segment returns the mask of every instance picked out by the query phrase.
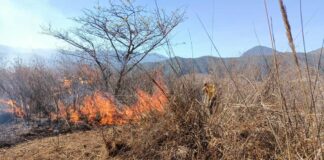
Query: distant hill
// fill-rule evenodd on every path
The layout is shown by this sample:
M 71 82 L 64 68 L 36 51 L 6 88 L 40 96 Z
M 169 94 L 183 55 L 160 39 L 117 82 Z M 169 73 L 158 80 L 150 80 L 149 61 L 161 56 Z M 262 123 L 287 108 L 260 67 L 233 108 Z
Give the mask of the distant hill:
M 31 59 L 33 57 L 38 56 L 36 57 L 41 57 L 49 60 L 53 58 L 57 53 L 57 51 L 53 49 L 32 49 L 16 48 L 3 45 L 0 45 L 0 58 L 4 59 L 7 61 L 11 61 L 16 58 L 20 58 L 25 61 L 25 60 L 27 61 Z
M 168 59 L 167 57 L 157 53 L 152 53 L 150 54 L 149 54 L 143 59 L 141 63 L 157 62 L 164 61 L 162 60 L 166 60 Z
M 1 45 L 0 43 L 0 54 L 4 54 L 8 52 L 10 52 L 11 48 L 4 45 Z
M 243 53 L 241 57 L 256 56 L 268 56 L 272 55 L 273 51 L 272 48 L 267 47 L 263 46 L 256 46 L 252 48 Z M 279 53 L 281 52 L 276 52 Z
M 178 57 L 168 58 L 162 55 L 155 53 L 151 53 L 141 62 L 143 66 L 149 69 L 153 69 L 157 67 L 162 68 L 165 73 L 171 73 L 175 70 L 180 74 L 184 75 L 193 71 L 197 73 L 205 74 L 210 73 L 216 73 L 219 75 L 223 75 L 226 73 L 226 69 L 225 69 L 221 59 L 217 57 L 209 56 L 205 56 L 197 58 L 186 58 Z M 267 47 L 261 46 L 256 46 L 246 51 L 241 57 L 229 58 L 225 58 L 223 59 L 229 69 L 238 73 L 242 71 L 261 69 L 261 72 L 267 72 L 267 66 L 271 66 L 272 62 L 272 49 Z M 11 60 L 17 57 L 29 59 L 35 55 L 46 58 L 49 62 L 50 57 L 54 57 L 56 55 L 60 55 L 59 51 L 53 50 L 47 50 L 43 49 L 29 50 L 18 49 L 0 45 L 0 59 L 4 59 Z M 278 52 L 278 59 L 280 60 L 280 64 L 286 66 L 293 66 L 293 61 L 291 60 L 291 56 L 288 52 L 284 54 L 282 52 Z M 317 66 L 320 50 L 321 49 L 317 49 L 308 53 L 307 55 L 309 58 L 309 64 L 312 66 Z M 301 65 L 305 65 L 305 58 L 303 54 L 297 54 L 301 62 Z M 322 64 L 321 68 L 323 68 L 324 62 L 324 56 L 322 56 Z M 116 68 L 118 65 L 116 62 Z
M 3 45 L 0 45 L 0 59 L 4 59 L 7 61 L 11 61 L 16 58 L 20 58 L 24 61 L 28 61 L 35 56 L 43 58 L 46 60 L 52 60 L 56 57 L 61 54 L 58 50 L 52 49 L 30 49 L 16 48 Z M 150 53 L 152 54 L 148 54 L 142 61 L 142 63 L 155 62 L 157 62 L 162 61 L 167 59 L 168 58 L 164 56 L 157 53 Z M 68 53 L 73 53 L 73 51 L 71 52 Z
M 145 63 L 144 66 L 150 69 L 158 67 L 163 69 L 166 74 L 171 73 L 175 70 L 181 75 L 184 75 L 194 71 L 196 73 L 202 74 L 215 73 L 218 75 L 225 75 L 227 71 L 226 70 L 221 59 L 217 57 L 209 56 L 205 56 L 197 58 L 186 58 L 176 57 L 169 59 L 156 63 Z M 230 71 L 237 73 L 248 72 L 252 70 L 258 70 L 265 74 L 268 70 L 268 66 L 271 67 L 273 62 L 272 55 L 272 49 L 267 47 L 257 46 L 250 49 L 244 53 L 241 57 L 229 58 L 224 58 L 223 60 Z M 290 67 L 294 67 L 294 63 L 291 58 L 291 54 L 289 52 L 285 53 L 281 52 L 276 52 L 280 54 L 278 54 L 278 60 L 281 66 L 286 69 Z M 319 49 L 315 52 L 311 52 L 307 54 L 308 60 L 308 64 L 315 67 L 318 63 L 319 54 L 317 54 Z M 306 65 L 304 55 L 299 53 L 298 55 L 301 65 Z M 322 56 L 321 61 L 323 62 L 320 68 L 324 68 L 324 56 Z M 260 56 L 262 52 L 264 56 Z
M 184 75 L 193 72 L 203 74 L 213 73 L 217 73 L 218 75 L 222 75 L 226 74 L 226 70 L 220 58 L 211 56 L 204 56 L 197 58 L 186 58 L 176 57 L 156 63 L 148 63 L 142 64 L 146 67 L 150 69 L 158 68 L 162 68 L 165 74 L 171 73 L 175 71 L 181 75 Z M 227 67 L 231 70 L 237 70 L 235 69 L 246 70 L 250 66 L 259 66 L 262 68 L 266 68 L 266 64 L 271 62 L 271 57 L 267 55 L 266 59 L 260 56 L 252 56 L 250 57 L 225 58 L 224 57 L 224 61 Z
M 322 54 L 324 54 L 324 49 L 324 48 L 321 48 L 308 52 L 309 54 L 320 55 L 321 51 L 323 52 Z M 324 55 L 321 55 L 323 56 L 324 56 Z

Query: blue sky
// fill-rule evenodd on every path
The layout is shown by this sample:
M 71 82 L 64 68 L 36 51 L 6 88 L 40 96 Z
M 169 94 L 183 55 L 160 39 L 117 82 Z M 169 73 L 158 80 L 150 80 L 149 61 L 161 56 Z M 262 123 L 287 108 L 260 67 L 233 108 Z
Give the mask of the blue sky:
M 256 31 L 262 45 L 270 46 L 269 37 L 264 7 L 263 0 L 177 0 L 158 0 L 160 7 L 170 10 L 180 7 L 186 8 L 186 21 L 179 26 L 173 33 L 172 37 L 172 41 L 176 55 L 184 57 L 191 57 L 189 31 L 191 34 L 194 51 L 194 57 L 206 55 L 216 55 L 215 51 L 211 50 L 211 45 L 196 16 L 197 13 L 206 25 L 210 33 L 213 33 L 214 41 L 222 55 L 226 57 L 238 56 L 248 49 L 259 44 L 255 35 L 254 30 Z M 51 37 L 40 34 L 41 30 L 40 26 L 45 25 L 49 23 L 56 28 L 68 28 L 74 24 L 67 19 L 73 17 L 80 15 L 82 9 L 93 7 L 96 3 L 105 4 L 106 0 L 0 0 L 0 44 L 16 47 L 27 48 L 56 48 L 62 46 L 63 44 Z M 304 16 L 306 45 L 308 51 L 319 48 L 324 37 L 324 0 L 303 0 L 303 12 Z M 287 51 L 289 50 L 277 0 L 268 0 L 269 11 L 273 21 L 275 35 L 278 50 Z M 287 7 L 293 33 L 298 50 L 302 50 L 302 39 L 300 33 L 301 27 L 299 15 L 299 0 L 284 0 Z M 149 7 L 154 7 L 154 0 L 137 0 L 136 3 Z M 162 53 L 165 51 L 161 49 L 156 51 Z

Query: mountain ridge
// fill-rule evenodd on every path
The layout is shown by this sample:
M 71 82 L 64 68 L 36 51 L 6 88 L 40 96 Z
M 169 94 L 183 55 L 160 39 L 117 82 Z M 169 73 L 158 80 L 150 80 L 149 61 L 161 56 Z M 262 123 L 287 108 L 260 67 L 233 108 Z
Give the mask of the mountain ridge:
M 29 49 L 17 48 L 4 45 L 1 45 L 0 43 L 0 59 L 12 60 L 16 58 L 20 58 L 25 61 L 25 60 L 28 61 L 32 58 L 36 56 L 38 56 L 47 59 L 54 59 L 55 57 L 56 56 L 61 54 L 59 50 L 53 49 Z M 148 54 L 142 61 L 142 63 L 154 62 L 158 62 L 164 60 L 168 59 L 167 58 L 166 56 L 156 53 L 150 53 L 152 54 Z M 67 51 L 67 53 L 74 52 L 72 51 Z
M 269 47 L 258 45 L 259 46 L 255 46 L 249 49 L 242 54 L 241 57 L 256 56 L 268 56 L 273 54 L 273 49 Z M 276 53 L 279 53 L 280 55 L 281 52 L 276 51 Z

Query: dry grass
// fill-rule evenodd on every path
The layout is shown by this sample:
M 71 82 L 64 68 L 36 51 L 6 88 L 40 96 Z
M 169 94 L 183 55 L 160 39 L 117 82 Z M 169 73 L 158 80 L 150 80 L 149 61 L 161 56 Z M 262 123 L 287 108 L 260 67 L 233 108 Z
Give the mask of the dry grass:
M 166 112 L 162 114 L 154 112 L 144 115 L 140 121 L 125 125 L 98 131 L 81 132 L 55 137 L 45 138 L 24 143 L 8 149 L 0 150 L 3 159 L 309 159 L 323 160 L 324 154 L 324 134 L 323 130 L 324 124 L 323 116 L 324 112 L 324 80 L 323 73 L 319 71 L 320 65 L 316 68 L 311 68 L 311 74 L 306 63 L 306 68 L 298 60 L 285 7 L 282 0 L 278 0 L 286 29 L 287 36 L 292 52 L 294 65 L 280 64 L 274 52 L 274 63 L 270 73 L 263 76 L 262 80 L 255 78 L 253 70 L 248 70 L 249 74 L 231 74 L 228 68 L 224 65 L 228 73 L 228 78 L 210 79 L 218 82 L 217 97 L 211 112 L 201 101 L 202 80 L 197 76 L 191 80 L 191 76 L 169 79 L 168 102 L 165 107 Z M 272 29 L 272 22 L 268 24 L 273 47 L 275 51 L 274 37 Z M 306 83 L 310 83 L 310 89 L 306 89 Z M 302 76 L 307 71 L 308 77 Z M 314 78 L 314 89 L 311 88 Z M 209 77 L 217 77 L 216 74 Z
M 165 114 L 155 113 L 148 114 L 139 122 L 104 130 L 104 136 L 98 131 L 81 132 L 36 140 L 24 143 L 8 149 L 0 150 L 3 159 L 132 159 L 290 159 L 321 159 L 321 150 L 317 145 L 318 141 L 316 138 L 318 130 L 315 124 L 315 115 L 308 112 L 308 106 L 303 106 L 305 98 L 299 98 L 303 95 L 299 86 L 299 81 L 295 81 L 288 75 L 281 78 L 287 79 L 282 83 L 282 91 L 286 98 L 288 110 L 282 110 L 279 90 L 271 75 L 263 81 L 257 81 L 250 79 L 235 77 L 244 97 L 244 102 L 233 87 L 231 79 L 219 79 L 217 83 L 219 87 L 216 104 L 213 109 L 215 110 L 211 115 L 208 110 L 201 102 L 201 89 L 202 85 L 188 78 L 183 79 L 178 83 L 171 83 L 169 90 L 169 102 Z M 324 106 L 323 96 L 324 86 L 319 84 L 315 96 L 317 97 L 316 106 Z M 323 119 L 320 118 L 323 113 L 323 108 L 319 107 L 317 116 L 321 128 L 324 127 Z M 324 137 L 323 131 L 319 129 L 322 141 Z M 321 76 L 319 82 L 322 82 L 324 77 Z
M 57 137 L 52 137 L 41 139 L 31 141 L 23 143 L 11 148 L 5 149 L 0 149 L 0 159 L 3 160 L 18 159 L 27 160 L 31 159 L 36 160 L 55 159 L 59 160 L 60 159 L 106 159 L 106 152 L 103 142 L 102 144 L 101 134 L 97 131 L 88 131 L 86 132 L 79 132 L 71 134 L 64 135 Z

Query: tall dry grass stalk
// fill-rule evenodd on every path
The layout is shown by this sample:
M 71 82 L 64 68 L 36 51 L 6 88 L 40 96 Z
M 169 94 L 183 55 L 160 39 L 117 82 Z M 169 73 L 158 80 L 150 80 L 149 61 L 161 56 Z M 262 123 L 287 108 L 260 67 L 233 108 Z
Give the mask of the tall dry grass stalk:
M 316 87 L 319 79 L 321 66 L 321 59 L 323 54 L 324 44 L 324 39 L 323 39 L 321 48 L 319 56 L 319 59 L 317 65 L 317 73 L 315 79 L 313 88 L 313 92 L 315 93 Z
M 304 96 L 306 101 L 306 104 L 309 105 L 309 104 L 306 87 L 305 86 L 303 82 L 303 79 L 301 67 L 299 62 L 295 46 L 294 41 L 292 35 L 291 28 L 288 17 L 286 8 L 283 2 L 283 0 L 279 0 L 280 12 L 281 10 L 282 18 L 283 22 L 285 26 L 287 39 L 288 39 L 289 45 L 292 51 L 292 56 L 295 63 L 299 78 L 299 80 L 302 86 L 304 92 Z
M 305 101 L 307 106 L 308 106 L 309 111 L 309 115 L 314 115 L 316 116 L 311 118 L 313 118 L 313 122 L 309 120 L 309 125 L 310 127 L 311 123 L 315 123 L 315 125 L 318 130 L 317 135 L 316 134 L 318 144 L 317 147 L 320 148 L 321 152 L 321 157 L 323 160 L 323 156 L 322 145 L 320 135 L 320 130 L 321 126 L 320 125 L 317 117 L 316 104 L 314 97 L 314 90 L 313 90 L 311 78 L 309 69 L 308 60 L 306 53 L 306 47 L 305 40 L 303 23 L 302 8 L 302 4 L 301 0 L 300 1 L 300 16 L 302 33 L 303 43 L 304 53 L 307 72 L 307 81 L 309 85 L 309 87 L 310 103 L 309 101 L 306 87 L 305 86 L 303 78 L 301 66 L 298 60 L 298 58 L 294 42 L 292 35 L 291 28 L 288 17 L 286 8 L 283 2 L 283 0 L 279 0 L 280 11 L 281 11 L 283 21 L 285 26 L 287 39 L 288 39 L 289 45 L 292 51 L 292 55 L 297 69 L 299 78 L 299 82 L 303 88 Z M 315 135 L 314 138 L 315 140 Z
M 272 51 L 273 57 L 273 61 L 275 68 L 276 73 L 275 71 L 276 80 L 275 78 L 277 85 L 279 86 L 280 94 L 281 92 L 281 97 L 284 98 L 284 96 L 282 94 L 281 87 L 282 89 L 280 82 L 279 65 L 277 57 L 277 54 L 275 40 L 273 32 L 272 21 L 271 23 L 270 18 L 269 16 L 267 4 L 266 0 L 264 0 L 265 9 L 267 21 L 268 28 L 271 42 L 271 44 L 273 52 Z
M 276 46 L 274 34 L 273 29 L 272 20 L 269 16 L 267 4 L 266 0 L 264 0 L 264 2 L 266 14 L 268 26 L 270 38 L 273 51 L 273 61 L 275 68 L 275 73 L 271 73 L 275 75 L 275 79 L 274 79 L 278 88 L 281 99 L 281 103 L 282 111 L 287 114 L 286 115 L 285 118 L 287 122 L 291 123 L 291 121 L 288 112 L 288 108 L 285 96 L 284 97 L 283 88 L 281 82 L 281 80 L 279 70 L 279 64 L 277 56 Z
M 269 16 L 267 4 L 266 0 L 264 0 L 265 9 L 266 13 L 268 26 L 270 37 L 272 47 L 273 51 L 273 57 L 275 69 L 275 79 L 274 79 L 279 90 L 279 92 L 281 100 L 281 104 L 282 112 L 285 113 L 284 116 L 284 122 L 283 122 L 285 125 L 284 129 L 285 131 L 285 142 L 287 146 L 288 149 L 287 150 L 288 159 L 291 159 L 290 146 L 289 138 L 289 133 L 287 124 L 289 124 L 286 122 L 291 122 L 288 110 L 288 108 L 285 96 L 284 97 L 283 88 L 280 80 L 279 67 L 279 63 L 277 59 L 276 47 L 273 29 L 272 20 Z M 274 134 L 276 133 L 274 132 L 273 132 Z
M 306 45 L 304 31 L 303 17 L 302 6 L 302 0 L 300 0 L 300 17 L 301 23 L 302 39 L 303 43 L 304 55 L 306 66 L 307 75 L 309 88 L 311 102 L 310 107 L 311 107 L 309 113 L 315 115 L 314 120 L 316 127 L 318 130 L 316 138 L 318 143 L 318 147 L 321 148 L 322 140 L 321 142 L 320 133 L 321 127 L 319 121 L 317 117 L 318 115 L 316 107 L 316 102 L 314 96 L 314 91 L 316 90 L 313 90 L 309 66 L 308 61 L 307 53 L 306 49 Z M 319 61 L 321 60 L 321 56 L 320 54 Z M 316 84 L 314 81 L 314 88 Z M 321 151 L 323 155 L 323 151 L 321 149 Z M 321 51 L 322 53 L 322 49 L 321 47 Z M 315 137 L 314 138 L 315 140 Z
M 309 66 L 307 54 L 306 47 L 305 37 L 304 30 L 303 14 L 302 9 L 302 0 L 300 0 L 300 13 L 301 29 L 303 45 L 303 49 L 304 55 L 306 66 L 307 75 L 309 87 L 311 98 L 312 101 L 310 102 L 312 103 L 311 106 L 314 107 L 315 107 L 314 98 L 313 93 L 314 95 L 312 88 L 312 84 Z
M 290 23 L 289 22 L 287 13 L 286 8 L 282 0 L 279 0 L 280 9 L 282 16 L 283 21 L 285 26 L 287 39 L 288 39 L 289 45 L 292 51 L 292 56 L 293 54 L 294 61 L 297 66 L 300 73 L 300 77 L 301 76 L 301 72 L 300 65 L 298 59 L 296 50 L 294 42 L 291 31 Z

